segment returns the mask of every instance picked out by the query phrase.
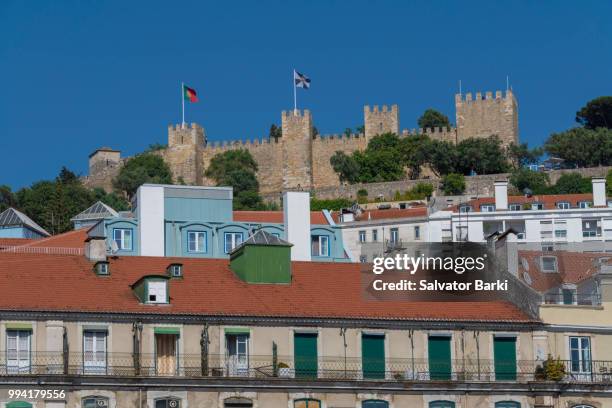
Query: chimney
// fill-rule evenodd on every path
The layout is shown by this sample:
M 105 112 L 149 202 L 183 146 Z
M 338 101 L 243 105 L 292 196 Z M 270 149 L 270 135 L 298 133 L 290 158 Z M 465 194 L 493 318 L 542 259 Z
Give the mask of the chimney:
M 310 210 L 310 196 L 309 192 L 287 191 L 283 193 L 283 205 L 285 233 L 286 240 L 294 246 L 291 249 L 291 261 L 311 261 L 311 255 Z
M 91 236 L 86 239 L 85 244 L 85 255 L 87 259 L 93 262 L 106 261 L 106 241 L 105 237 L 101 236 Z
M 500 210 L 504 211 L 508 209 L 508 180 L 499 180 L 494 182 L 495 206 L 496 210 Z
M 140 255 L 145 256 L 164 256 L 165 252 L 164 243 L 165 228 L 164 219 L 164 186 L 148 184 L 144 184 L 137 189 L 137 201 L 136 212 L 139 226 L 138 231 L 138 240 L 140 247 Z
M 594 207 L 604 207 L 607 205 L 606 200 L 606 179 L 602 177 L 593 177 L 592 180 L 593 204 Z

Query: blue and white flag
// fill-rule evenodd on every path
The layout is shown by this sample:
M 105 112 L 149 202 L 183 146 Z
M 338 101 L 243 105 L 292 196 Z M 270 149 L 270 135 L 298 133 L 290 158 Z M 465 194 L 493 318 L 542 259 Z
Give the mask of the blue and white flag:
M 311 80 L 306 76 L 294 70 L 294 83 L 296 87 L 304 88 L 305 89 L 309 89 Z

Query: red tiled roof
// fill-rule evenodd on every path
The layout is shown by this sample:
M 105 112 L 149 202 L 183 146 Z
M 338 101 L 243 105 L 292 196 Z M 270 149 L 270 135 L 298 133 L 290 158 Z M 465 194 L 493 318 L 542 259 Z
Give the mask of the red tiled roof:
M 547 195 L 534 195 L 529 197 L 525 196 L 508 196 L 508 204 L 522 204 L 541 203 L 544 205 L 544 209 L 556 209 L 559 202 L 569 202 L 571 208 L 578 208 L 579 204 L 578 203 L 582 201 L 593 201 L 593 196 L 589 193 L 583 194 L 569 194 Z M 484 204 L 495 204 L 495 197 L 485 197 L 476 199 L 457 205 L 450 207 L 449 210 L 458 211 L 460 206 L 471 205 L 475 211 L 480 211 L 480 206 Z
M 591 277 L 599 271 L 599 267 L 597 261 L 601 258 L 610 258 L 610 254 L 602 253 L 585 253 L 579 252 L 557 251 L 544 252 L 538 251 L 519 251 L 519 278 L 534 289 L 540 292 L 544 292 L 557 287 L 564 283 L 573 284 L 577 284 Z M 557 259 L 557 272 L 542 272 L 540 260 L 541 256 L 555 256 Z M 525 278 L 525 271 L 529 276 L 531 283 L 527 282 Z
M 67 312 L 122 312 L 160 314 L 189 314 L 227 316 L 321 318 L 355 318 L 401 320 L 433 320 L 529 322 L 534 321 L 509 302 L 498 301 L 476 302 L 426 302 L 394 301 L 367 301 L 362 296 L 360 264 L 293 262 L 291 284 L 248 284 L 238 279 L 229 268 L 229 261 L 221 259 L 167 258 L 153 257 L 117 257 L 109 259 L 111 276 L 100 277 L 94 274 L 91 263 L 82 256 L 15 254 L 0 254 L 0 310 L 62 311 Z M 166 267 L 173 262 L 183 263 L 183 279 L 169 280 L 170 305 L 142 305 L 138 301 L 129 286 L 145 275 L 165 273 Z
M 382 209 L 364 210 L 359 216 L 355 217 L 356 221 L 380 220 L 391 219 L 397 219 L 427 216 L 427 207 L 423 206 L 417 207 L 403 209 L 394 208 L 388 209 Z M 341 223 L 339 210 L 332 213 L 332 217 L 336 223 Z
M 233 211 L 233 220 L 241 222 L 268 223 L 278 223 L 282 224 L 284 222 L 283 217 L 283 211 Z M 322 211 L 311 211 L 310 217 L 311 219 L 311 224 L 322 225 L 329 225 Z
M 0 247 L 14 246 L 18 246 L 29 243 L 35 241 L 34 239 L 24 238 L 0 238 Z
M 49 237 L 47 238 L 35 240 L 25 245 L 25 246 L 38 247 L 51 247 L 74 248 L 83 248 L 87 235 L 87 229 L 78 229 Z

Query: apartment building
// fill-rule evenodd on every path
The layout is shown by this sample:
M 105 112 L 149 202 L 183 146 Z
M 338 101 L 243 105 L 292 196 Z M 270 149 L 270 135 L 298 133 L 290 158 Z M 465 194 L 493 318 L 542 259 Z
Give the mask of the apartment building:
M 404 243 L 414 243 L 427 242 L 428 236 L 428 226 L 427 209 L 424 205 L 410 208 L 370 209 L 337 212 L 331 214 L 342 234 L 344 243 L 347 253 L 353 262 L 371 262 L 373 258 L 383 256 L 388 249 L 401 247 Z
M 46 388 L 65 392 L 62 398 L 9 400 L 5 390 L 0 396 L 1 407 L 50 407 L 173 408 L 206 407 L 339 408 L 419 407 L 423 408 L 612 407 L 612 389 L 606 385 L 612 374 L 611 335 L 606 332 L 560 331 L 561 325 L 553 327 L 508 301 L 417 302 L 406 300 L 371 302 L 362 296 L 362 264 L 292 261 L 293 250 L 300 245 L 309 247 L 308 239 L 291 243 L 260 229 L 231 252 L 229 258 L 127 256 L 108 254 L 106 238 L 95 235 L 95 227 L 48 239 L 47 246 L 64 249 L 80 240 L 85 249 L 80 254 L 51 252 L 40 246 L 0 251 L 0 276 L 10 276 L 0 287 L 0 381 L 4 390 Z M 566 373 L 561 381 L 550 381 L 538 374 L 548 353 L 560 358 Z M 583 341 L 577 354 L 573 339 L 589 336 L 588 355 Z M 596 371 L 575 370 L 592 364 L 597 357 Z M 602 291 L 603 299 L 612 299 L 607 285 Z
M 606 198 L 605 178 L 593 178 L 593 194 L 540 195 L 508 196 L 508 181 L 495 181 L 495 197 L 473 199 L 444 210 L 429 215 L 429 241 L 434 242 L 462 241 L 485 242 L 488 236 L 511 229 L 516 232 L 517 243 L 538 244 L 532 248 L 542 245 L 563 249 L 565 244 L 572 243 L 575 250 L 599 252 L 608 250 L 606 242 L 612 239 L 612 201 Z

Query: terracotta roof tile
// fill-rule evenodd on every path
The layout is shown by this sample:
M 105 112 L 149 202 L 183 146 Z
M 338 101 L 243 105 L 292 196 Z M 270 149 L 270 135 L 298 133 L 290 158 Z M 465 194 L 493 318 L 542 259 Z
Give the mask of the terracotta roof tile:
M 283 211 L 233 211 L 233 220 L 241 222 L 264 223 L 277 223 L 281 224 L 284 222 L 283 217 Z M 322 211 L 311 211 L 311 224 L 320 225 L 329 225 Z
M 52 236 L 47 238 L 35 240 L 25 245 L 25 246 L 38 247 L 52 247 L 75 248 L 83 248 L 87 237 L 87 229 L 79 229 Z
M 534 195 L 529 197 L 523 196 L 508 196 L 508 204 L 522 204 L 541 203 L 544 205 L 544 209 L 556 209 L 557 202 L 569 202 L 572 209 L 573 208 L 578 208 L 579 202 L 582 201 L 593 201 L 593 196 L 589 193 L 585 194 L 570 194 L 548 195 Z M 475 211 L 480 211 L 480 206 L 484 204 L 495 204 L 495 197 L 485 197 L 476 199 L 457 205 L 453 206 L 448 209 L 457 212 L 460 206 L 471 205 Z
M 603 258 L 610 258 L 611 254 L 601 253 L 585 253 L 579 252 L 557 251 L 544 252 L 538 251 L 519 251 L 519 278 L 536 290 L 543 293 L 549 290 L 557 287 L 564 283 L 573 284 L 577 284 L 591 277 L 599 271 L 598 259 Z M 555 256 L 557 259 L 557 272 L 545 272 L 541 270 L 541 265 L 540 258 L 543 256 Z M 525 272 L 527 272 L 531 283 L 525 278 Z
M 0 238 L 0 247 L 14 246 L 18 246 L 29 243 L 35 241 L 34 239 L 24 238 Z
M 421 302 L 399 301 L 369 301 L 362 298 L 359 264 L 293 262 L 291 284 L 248 284 L 238 279 L 229 268 L 229 260 L 209 259 L 143 257 L 118 257 L 110 259 L 110 276 L 101 277 L 94 274 L 91 263 L 82 256 L 15 254 L 0 254 L 0 310 L 115 312 L 266 317 L 337 318 L 387 319 L 396 320 L 439 320 L 528 322 L 533 321 L 512 304 L 500 301 L 476 302 Z M 164 273 L 171 262 L 182 262 L 184 278 L 169 281 L 171 305 L 140 305 L 129 286 L 145 275 Z

